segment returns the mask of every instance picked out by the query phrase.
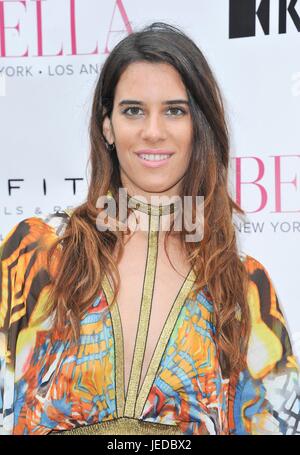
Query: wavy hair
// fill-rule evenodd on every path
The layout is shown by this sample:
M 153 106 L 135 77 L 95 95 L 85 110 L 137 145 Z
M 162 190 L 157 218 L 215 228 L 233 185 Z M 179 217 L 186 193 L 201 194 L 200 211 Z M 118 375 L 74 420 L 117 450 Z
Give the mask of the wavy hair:
M 157 21 L 129 35 L 117 44 L 104 62 L 95 88 L 89 125 L 91 170 L 87 198 L 83 203 L 75 208 L 68 221 L 64 234 L 55 241 L 49 250 L 48 263 L 51 279 L 51 285 L 47 315 L 53 315 L 54 326 L 61 335 L 74 341 L 78 340 L 81 317 L 101 291 L 101 283 L 105 272 L 113 279 L 115 301 L 120 285 L 120 278 L 117 267 L 118 257 L 114 253 L 125 248 L 121 231 L 100 231 L 95 227 L 99 210 L 96 206 L 98 197 L 107 195 L 109 190 L 114 197 L 122 186 L 116 152 L 108 152 L 103 131 L 103 121 L 106 115 L 111 116 L 116 86 L 124 70 L 133 62 L 144 61 L 154 63 L 167 63 L 177 70 L 185 86 L 189 100 L 193 126 L 193 141 L 191 158 L 183 182 L 180 197 L 204 195 L 204 236 L 201 242 L 183 242 L 184 230 L 179 233 L 188 259 L 196 272 L 196 286 L 199 290 L 205 286 L 212 298 L 216 328 L 216 341 L 223 374 L 227 376 L 244 368 L 250 329 L 250 319 L 247 301 L 247 273 L 238 251 L 233 219 L 233 213 L 242 214 L 242 209 L 233 201 L 228 191 L 229 138 L 221 92 L 208 62 L 193 40 L 177 27 Z M 54 263 L 59 256 L 59 265 L 51 272 Z

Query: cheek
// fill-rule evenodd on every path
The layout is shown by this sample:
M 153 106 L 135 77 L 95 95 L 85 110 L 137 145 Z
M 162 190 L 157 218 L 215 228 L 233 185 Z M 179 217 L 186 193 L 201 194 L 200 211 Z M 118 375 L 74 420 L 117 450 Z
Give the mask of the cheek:
M 116 143 L 118 160 L 124 167 L 132 158 L 132 152 L 135 148 L 136 143 L 134 134 L 132 130 L 132 127 L 124 125 L 120 125 L 117 130 L 117 134 L 115 134 Z
M 134 142 L 135 134 L 135 130 L 131 125 L 125 124 L 121 124 L 117 125 L 116 126 L 116 134 L 115 132 L 116 140 L 117 144 L 122 152 L 126 152 L 127 149 L 132 147 L 132 145 L 135 141 Z
M 187 130 L 186 129 L 180 137 L 180 139 L 181 149 L 184 155 L 185 159 L 189 159 L 191 155 L 192 151 L 193 138 L 191 132 Z
M 174 135 L 181 144 L 187 148 L 189 148 L 189 147 L 192 142 L 193 133 L 193 129 L 191 123 L 189 122 L 188 122 L 176 125 L 176 127 L 173 131 Z

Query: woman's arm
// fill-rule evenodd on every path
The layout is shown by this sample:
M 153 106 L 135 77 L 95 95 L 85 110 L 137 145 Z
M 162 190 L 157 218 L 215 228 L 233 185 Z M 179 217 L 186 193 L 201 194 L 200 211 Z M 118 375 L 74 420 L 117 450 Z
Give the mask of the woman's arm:
M 236 377 L 231 378 L 229 393 L 229 422 L 231 434 L 300 434 L 300 390 L 299 369 L 296 358 L 293 354 L 285 320 L 281 311 L 277 296 L 267 271 L 260 263 L 251 257 L 247 257 L 245 263 L 249 276 L 248 300 L 250 308 L 251 320 L 251 330 L 247 358 L 247 368 Z
M 0 247 L 0 380 L 0 434 L 12 434 L 19 419 L 19 414 L 26 398 L 26 384 L 23 380 L 23 376 L 29 361 L 36 332 L 39 327 L 36 322 L 42 311 L 43 293 L 49 282 L 49 277 L 46 267 L 46 258 L 47 248 L 51 240 L 55 238 L 54 230 L 39 218 L 32 217 L 24 220 L 17 224 L 6 236 Z

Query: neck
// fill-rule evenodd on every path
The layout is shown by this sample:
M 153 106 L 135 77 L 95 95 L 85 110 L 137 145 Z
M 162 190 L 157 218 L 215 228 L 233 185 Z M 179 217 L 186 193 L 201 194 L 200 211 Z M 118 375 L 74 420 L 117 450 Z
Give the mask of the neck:
M 162 232 L 170 230 L 171 223 L 175 216 L 178 215 L 181 205 L 179 196 L 170 198 L 165 196 L 164 197 L 154 196 L 150 199 L 155 201 L 151 204 L 145 197 L 131 196 L 128 193 L 127 198 L 127 204 L 133 211 L 138 220 L 138 230 L 145 232 L 148 232 L 149 228 L 151 229 L 151 219 L 158 217 L 159 225 L 158 230 Z M 136 222 L 134 222 L 135 226 Z
M 142 198 L 138 196 L 138 197 L 127 195 L 128 206 L 134 209 L 147 214 L 150 215 L 150 214 L 158 216 L 162 216 L 174 213 L 179 207 L 179 197 L 175 197 L 171 198 L 164 196 L 163 197 L 155 196 L 151 197 L 154 199 L 153 203 L 146 200 L 146 198 Z
M 155 202 L 153 203 L 149 203 L 149 197 L 141 196 L 132 196 L 128 194 L 127 189 L 121 188 L 118 195 L 109 190 L 107 194 L 108 198 L 114 198 L 119 200 L 120 209 L 122 223 L 127 223 L 131 232 L 135 232 L 148 233 L 148 232 L 152 225 L 159 226 L 155 229 L 162 232 L 169 231 L 173 220 L 177 227 L 176 221 L 181 222 L 180 218 L 182 214 L 182 207 L 181 198 L 178 196 L 162 196 L 152 195 L 150 200 Z M 127 216 L 127 208 L 131 209 L 128 219 Z

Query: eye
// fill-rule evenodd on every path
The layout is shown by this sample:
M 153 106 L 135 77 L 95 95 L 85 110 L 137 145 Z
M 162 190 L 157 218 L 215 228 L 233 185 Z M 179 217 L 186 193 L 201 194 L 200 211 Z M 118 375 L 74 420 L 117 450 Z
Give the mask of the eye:
M 170 111 L 179 111 L 179 115 L 174 115 L 176 116 L 183 115 L 187 112 L 183 109 L 178 107 L 171 107 L 167 110 Z
M 123 114 L 131 116 L 137 115 L 137 112 L 136 111 L 142 110 L 138 107 L 129 107 L 125 109 L 122 112 Z M 129 111 L 131 110 L 135 111 L 135 114 L 130 114 Z
M 139 115 L 139 111 L 143 110 L 141 108 L 136 106 L 132 106 L 122 110 L 122 114 L 126 115 L 130 117 L 135 117 L 133 116 Z M 169 107 L 167 110 L 167 112 L 171 111 L 172 114 L 171 115 L 176 117 L 179 116 L 187 114 L 185 113 L 187 112 L 183 109 L 178 107 Z M 130 112 L 131 110 L 131 114 Z

